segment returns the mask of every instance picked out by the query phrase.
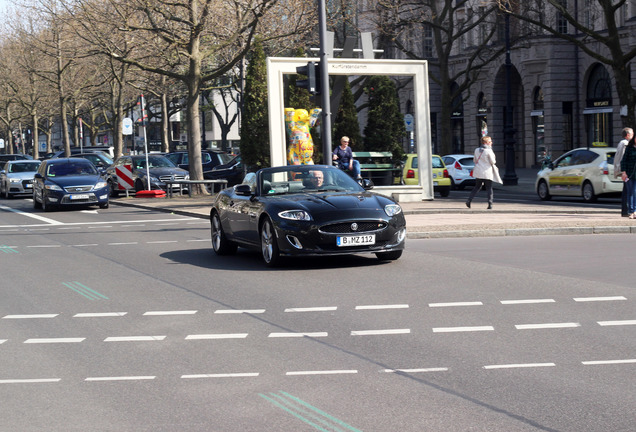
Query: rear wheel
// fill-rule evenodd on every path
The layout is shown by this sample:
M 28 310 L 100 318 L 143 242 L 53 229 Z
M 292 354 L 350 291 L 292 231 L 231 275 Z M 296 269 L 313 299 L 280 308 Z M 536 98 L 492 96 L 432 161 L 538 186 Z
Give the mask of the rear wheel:
M 379 260 L 388 261 L 393 261 L 399 259 L 401 256 L 403 251 L 401 250 L 394 250 L 396 251 L 384 252 L 378 252 L 377 251 L 376 256 Z
M 585 202 L 594 202 L 597 200 L 597 196 L 595 195 L 593 186 L 592 185 L 589 181 L 586 181 L 583 186 L 582 191 L 582 197 Z
M 450 193 L 450 186 L 446 187 L 443 187 L 439 188 L 439 192 L 441 197 L 448 197 Z
M 212 245 L 214 250 L 217 255 L 230 255 L 235 253 L 237 249 L 237 245 L 227 239 L 223 230 L 218 213 L 215 211 L 211 217 L 211 237 Z
M 280 261 L 280 254 L 278 246 L 274 226 L 269 218 L 264 220 L 261 227 L 261 250 L 263 259 L 268 267 L 275 267 Z
M 544 200 L 549 200 L 552 198 L 551 197 L 547 183 L 545 180 L 541 180 L 538 185 L 537 188 L 537 193 L 540 199 L 546 201 Z

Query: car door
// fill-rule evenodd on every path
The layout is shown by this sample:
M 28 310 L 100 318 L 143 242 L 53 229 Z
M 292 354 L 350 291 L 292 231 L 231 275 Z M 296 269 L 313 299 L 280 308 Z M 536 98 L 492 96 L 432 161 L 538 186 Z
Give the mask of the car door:
M 45 176 L 48 165 L 45 160 L 40 166 L 34 178 L 33 183 L 33 198 L 34 202 L 43 202 L 42 192 L 44 187 Z
M 573 150 L 563 155 L 555 161 L 553 169 L 548 173 L 548 177 L 550 188 L 550 193 L 554 195 L 572 195 L 572 190 L 576 187 L 580 188 L 581 179 L 580 178 L 580 167 L 577 167 L 577 163 L 581 158 L 580 150 Z

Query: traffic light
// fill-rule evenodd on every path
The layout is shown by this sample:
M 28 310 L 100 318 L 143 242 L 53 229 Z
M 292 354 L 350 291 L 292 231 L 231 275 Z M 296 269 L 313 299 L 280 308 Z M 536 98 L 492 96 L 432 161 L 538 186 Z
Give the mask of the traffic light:
M 296 68 L 297 74 L 306 76 L 308 79 L 298 80 L 296 82 L 296 86 L 300 88 L 304 88 L 308 90 L 311 95 L 315 95 L 320 94 L 321 89 L 320 80 L 321 82 L 320 67 L 320 62 L 309 62 L 304 66 L 300 66 Z

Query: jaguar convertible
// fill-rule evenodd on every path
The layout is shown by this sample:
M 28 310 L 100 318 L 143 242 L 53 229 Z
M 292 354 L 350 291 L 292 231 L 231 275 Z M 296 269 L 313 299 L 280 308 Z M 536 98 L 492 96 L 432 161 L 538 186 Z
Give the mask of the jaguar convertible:
M 294 165 L 289 166 L 266 168 L 246 175 L 243 183 L 222 191 L 217 195 L 210 213 L 212 247 L 217 255 L 227 255 L 235 253 L 238 246 L 259 249 L 266 264 L 271 267 L 276 266 L 284 256 L 311 256 L 373 253 L 381 260 L 397 260 L 401 255 L 405 246 L 406 228 L 405 217 L 399 204 L 389 198 L 368 191 L 374 186 L 370 180 L 361 180 L 361 185 L 338 168 L 324 165 Z

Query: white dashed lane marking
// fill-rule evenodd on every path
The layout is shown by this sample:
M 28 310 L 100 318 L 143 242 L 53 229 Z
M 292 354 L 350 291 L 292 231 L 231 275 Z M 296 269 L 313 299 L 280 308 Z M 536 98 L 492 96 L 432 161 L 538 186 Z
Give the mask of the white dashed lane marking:
M 185 340 L 203 340 L 226 339 L 243 339 L 248 337 L 248 333 L 235 333 L 231 334 L 202 334 L 190 335 L 186 336 Z
M 530 324 L 514 325 L 519 330 L 545 329 L 571 328 L 574 328 L 582 326 L 578 323 L 569 322 L 565 323 L 552 323 L 534 324 Z

